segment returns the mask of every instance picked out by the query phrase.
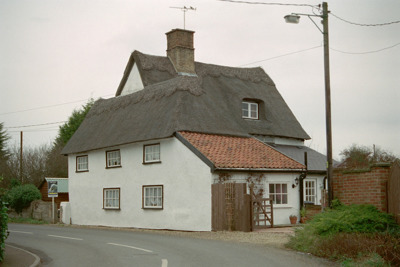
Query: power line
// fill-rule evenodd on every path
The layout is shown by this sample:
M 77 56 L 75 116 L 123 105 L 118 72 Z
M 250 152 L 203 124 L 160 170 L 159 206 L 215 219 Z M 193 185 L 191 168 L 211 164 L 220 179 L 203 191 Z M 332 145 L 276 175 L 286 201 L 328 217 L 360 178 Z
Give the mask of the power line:
M 348 52 L 335 49 L 331 47 L 330 46 L 330 50 L 334 50 L 333 51 L 342 53 L 347 54 L 354 54 L 358 55 L 367 54 L 375 53 L 379 52 L 396 47 L 396 46 L 400 45 L 400 43 L 396 43 L 398 44 L 395 44 L 391 46 L 376 50 L 363 52 Z
M 87 97 L 86 99 L 79 100 L 70 102 L 63 103 L 51 105 L 38 107 L 24 110 L 15 111 L 3 113 L 0 114 L 0 116 L 3 115 L 7 115 L 11 114 L 24 112 L 36 110 L 49 108 L 56 107 L 64 105 L 72 104 L 81 102 L 88 101 Z M 108 95 L 100 96 L 100 98 L 105 97 L 113 96 L 115 94 L 110 94 Z
M 321 45 L 317 46 L 301 50 L 284 54 L 277 56 L 261 60 L 245 64 L 239 66 L 237 67 L 241 67 L 258 63 L 274 59 L 291 55 L 307 51 L 321 47 Z
M 365 26 L 369 27 L 380 26 L 385 26 L 393 24 L 400 23 L 400 20 L 396 21 L 389 22 L 385 23 L 371 24 L 365 24 L 352 22 L 342 18 L 336 15 L 331 12 L 330 15 L 331 15 L 340 20 L 347 23 L 358 26 Z
M 20 128 L 33 127 L 47 125 L 58 124 L 67 122 L 65 121 L 60 121 L 58 122 L 43 123 L 41 124 L 27 125 L 19 126 L 5 127 L 3 128 L 9 129 Z
M 301 6 L 314 7 L 317 5 L 303 4 L 294 4 L 276 3 L 258 2 L 243 1 L 229 0 L 216 0 L 218 1 L 227 2 L 236 3 L 245 4 L 262 5 L 272 5 L 289 6 Z
M 7 115 L 11 114 L 24 112 L 36 110 L 50 108 L 65 105 L 70 104 L 77 103 L 85 101 L 87 101 L 87 99 L 83 99 L 85 100 L 80 100 L 76 101 L 63 103 L 57 104 L 46 106 L 39 107 L 23 110 L 16 111 L 4 113 L 1 113 L 0 115 Z

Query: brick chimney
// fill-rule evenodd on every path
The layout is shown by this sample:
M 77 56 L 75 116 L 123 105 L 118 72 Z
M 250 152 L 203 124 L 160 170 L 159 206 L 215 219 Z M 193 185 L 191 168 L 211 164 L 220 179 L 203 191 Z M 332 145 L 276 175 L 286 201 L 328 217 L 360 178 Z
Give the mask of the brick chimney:
M 184 73 L 195 74 L 194 54 L 193 39 L 194 31 L 191 31 L 179 29 L 175 29 L 166 33 L 167 37 L 167 57 L 169 57 L 178 73 Z

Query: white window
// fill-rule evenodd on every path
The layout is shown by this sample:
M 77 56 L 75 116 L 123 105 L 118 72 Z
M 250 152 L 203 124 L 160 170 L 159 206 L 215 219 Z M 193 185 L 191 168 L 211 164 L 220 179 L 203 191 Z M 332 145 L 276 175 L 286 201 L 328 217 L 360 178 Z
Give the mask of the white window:
M 144 145 L 144 163 L 149 163 L 160 162 L 160 144 L 154 144 L 150 145 Z
M 156 186 L 143 186 L 143 193 L 142 191 L 143 197 L 143 207 L 144 209 L 149 208 L 158 209 L 162 209 L 163 207 L 163 187 L 162 185 L 158 185 Z
M 254 102 L 248 102 L 244 101 L 243 103 L 242 101 L 242 118 L 254 119 L 258 119 L 258 103 Z
M 76 170 L 77 172 L 81 172 L 88 171 L 88 156 L 86 155 L 84 156 L 77 156 L 76 159 Z
M 269 197 L 273 199 L 273 204 L 288 204 L 288 195 L 287 184 L 282 184 L 276 183 L 278 184 L 269 184 Z
M 120 188 L 104 188 L 103 191 L 103 208 L 106 209 L 120 209 Z
M 106 156 L 107 168 L 118 167 L 122 166 L 121 165 L 121 163 L 120 150 L 116 150 L 112 151 L 108 151 L 106 152 Z
M 304 180 L 304 199 L 305 203 L 309 203 L 316 204 L 316 181 L 314 180 Z

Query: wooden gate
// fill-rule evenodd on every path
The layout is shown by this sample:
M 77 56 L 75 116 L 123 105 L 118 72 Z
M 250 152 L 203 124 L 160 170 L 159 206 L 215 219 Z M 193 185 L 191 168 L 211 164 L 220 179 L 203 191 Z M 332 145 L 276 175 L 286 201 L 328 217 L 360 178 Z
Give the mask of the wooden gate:
M 387 194 L 388 212 L 392 214 L 393 214 L 398 224 L 400 224 L 400 163 L 396 162 L 392 164 L 390 174 L 389 173 L 388 186 Z
M 246 183 L 227 183 L 223 184 L 212 184 L 212 231 L 222 231 L 226 230 L 231 231 L 244 231 L 246 232 L 251 231 L 251 226 L 250 197 L 247 193 Z
M 226 183 L 224 184 L 212 184 L 212 231 L 242 231 L 246 232 L 264 228 L 273 227 L 273 202 L 271 198 L 261 198 L 256 195 L 250 187 L 250 196 L 247 192 L 247 183 Z
M 269 227 L 273 228 L 273 199 L 271 198 L 260 198 L 262 197 L 256 195 L 253 190 L 253 187 L 250 187 L 250 192 L 252 199 L 251 203 L 252 221 L 252 230 L 269 228 Z

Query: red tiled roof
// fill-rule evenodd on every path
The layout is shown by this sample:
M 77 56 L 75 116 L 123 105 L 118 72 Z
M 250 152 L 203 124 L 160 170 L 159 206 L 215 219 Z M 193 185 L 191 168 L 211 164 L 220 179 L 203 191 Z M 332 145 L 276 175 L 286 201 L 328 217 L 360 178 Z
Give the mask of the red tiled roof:
M 179 132 L 187 141 L 214 164 L 216 168 L 235 168 L 258 169 L 302 169 L 306 167 L 298 162 L 288 157 L 260 141 L 255 138 L 249 137 L 238 137 L 218 135 L 189 132 Z

